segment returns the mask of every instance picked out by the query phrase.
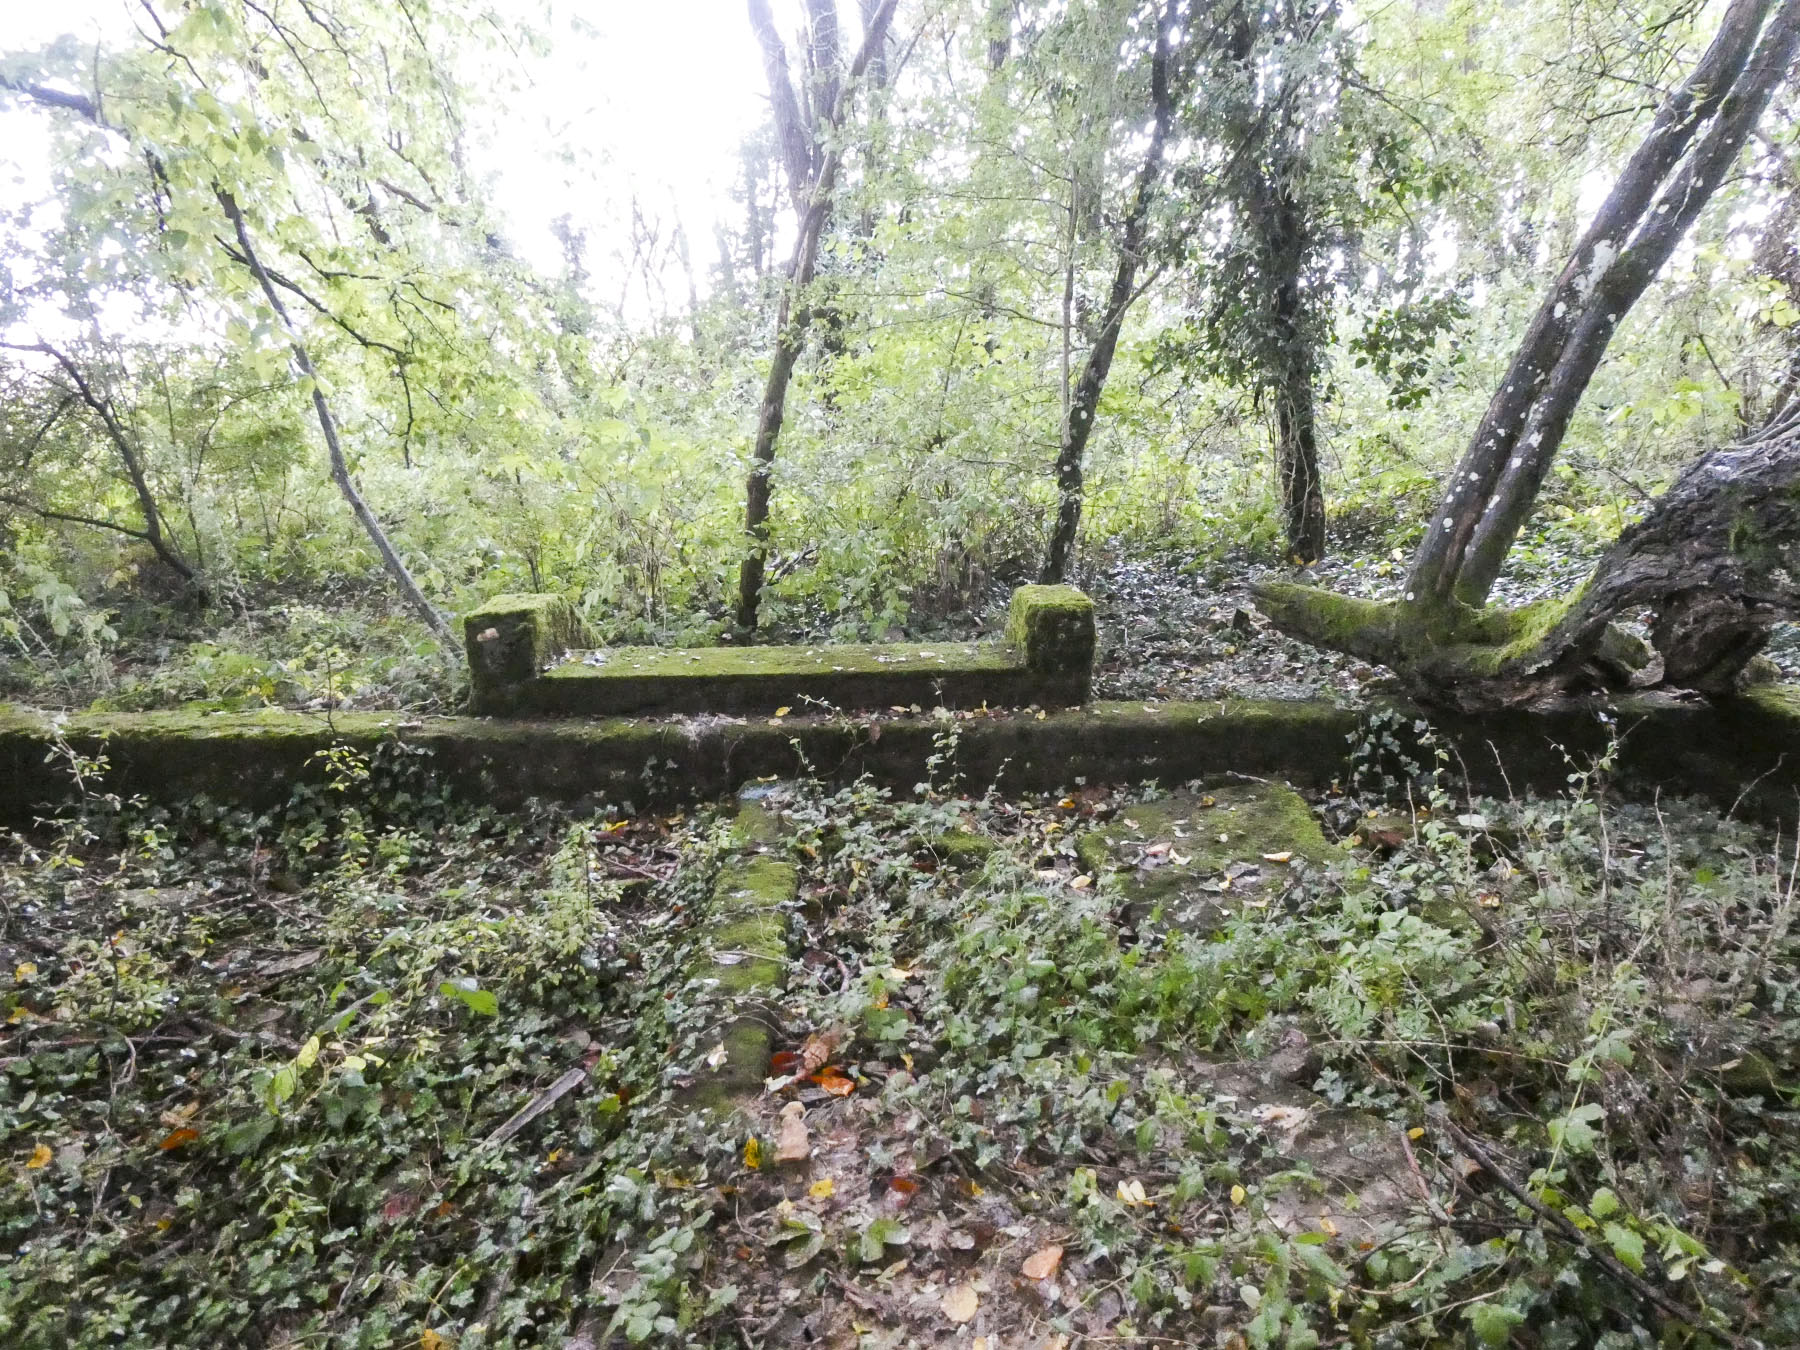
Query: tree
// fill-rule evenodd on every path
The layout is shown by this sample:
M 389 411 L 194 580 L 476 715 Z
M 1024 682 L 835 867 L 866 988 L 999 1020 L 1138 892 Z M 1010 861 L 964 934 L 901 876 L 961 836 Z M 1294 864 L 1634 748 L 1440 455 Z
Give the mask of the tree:
M 1047 543 L 1039 578 L 1047 583 L 1065 580 L 1079 530 L 1082 508 L 1085 453 L 1128 310 L 1141 293 L 1139 273 L 1147 258 L 1151 207 L 1159 189 L 1178 102 L 1192 61 L 1177 60 L 1176 44 L 1184 28 L 1179 0 L 1168 0 L 1155 19 L 1149 59 L 1150 127 L 1148 143 L 1118 232 L 1113 276 L 1093 339 L 1073 387 L 1067 381 L 1069 309 L 1073 299 L 1074 264 L 1072 247 L 1064 296 L 1065 392 L 1055 470 L 1058 495 L 1057 512 Z M 1071 241 L 1077 228 L 1080 204 L 1075 190 L 1080 175 L 1072 175 L 1069 211 Z M 1182 50 L 1190 52 L 1198 45 L 1191 35 Z
M 808 0 L 812 19 L 811 66 L 814 73 L 803 100 L 789 77 L 786 55 L 766 0 L 749 0 L 751 19 L 762 48 L 791 196 L 800 218 L 798 236 L 787 268 L 776 317 L 775 344 L 759 408 L 745 495 L 744 530 L 750 545 L 740 566 L 735 618 L 740 630 L 755 630 L 767 563 L 772 470 L 790 382 L 815 313 L 807 293 L 814 280 L 823 237 L 831 216 L 845 149 L 841 135 L 854 88 L 883 44 L 898 0 L 884 0 L 869 20 L 864 41 L 844 78 L 837 73 L 837 35 L 834 0 Z
M 1295 636 L 1390 665 L 1420 695 L 1470 704 L 1518 699 L 1592 677 L 1607 628 L 1595 618 L 1645 598 L 1646 584 L 1606 585 L 1606 564 L 1576 602 L 1502 614 L 1482 609 L 1542 484 L 1577 405 L 1620 323 L 1717 189 L 1789 69 L 1800 41 L 1800 0 L 1733 0 L 1711 44 L 1682 84 L 1662 101 L 1651 126 L 1541 304 L 1431 518 L 1398 604 L 1374 605 L 1287 583 L 1259 587 L 1258 601 L 1277 625 Z M 1691 470 L 1686 491 L 1667 505 L 1653 533 L 1664 538 L 1682 520 L 1698 522 L 1718 505 L 1708 495 L 1740 492 L 1740 473 L 1718 471 L 1727 461 L 1709 457 Z M 1709 586 L 1669 577 L 1659 601 L 1658 641 L 1672 641 Z M 1690 664 L 1671 649 L 1664 658 L 1677 671 Z M 1779 420 L 1769 426 L 1776 445 L 1786 445 Z M 1597 617 L 1589 609 L 1607 596 L 1611 611 Z

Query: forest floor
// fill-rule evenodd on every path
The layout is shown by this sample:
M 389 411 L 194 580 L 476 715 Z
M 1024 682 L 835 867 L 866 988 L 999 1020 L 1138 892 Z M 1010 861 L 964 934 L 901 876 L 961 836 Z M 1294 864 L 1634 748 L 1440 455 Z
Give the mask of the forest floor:
M 259 818 L 201 801 L 154 812 L 89 793 L 67 817 L 5 840 L 0 872 L 0 1154 L 0 1340 L 10 1346 L 474 1346 L 632 1343 L 760 1346 L 1411 1345 L 1788 1345 L 1800 1340 L 1800 995 L 1793 842 L 1681 801 L 1639 807 L 1611 799 L 1601 765 L 1559 802 L 1465 800 L 1438 779 L 1430 739 L 1396 758 L 1402 727 L 1372 723 L 1354 782 L 1287 825 L 1317 863 L 1280 848 L 1195 877 L 1183 894 L 1217 911 L 1203 930 L 1131 888 L 1206 844 L 1146 788 L 1006 798 L 954 781 L 954 742 L 937 781 L 900 800 L 868 787 L 791 786 L 768 850 L 795 865 L 773 1081 L 727 1118 L 697 1109 L 690 1087 L 717 1055 L 716 1004 L 689 976 L 714 920 L 713 884 L 734 845 L 722 812 L 504 815 L 442 798 L 416 755 L 331 756 L 329 780 Z M 1119 871 L 1091 841 L 1136 829 Z M 1202 784 L 1184 798 L 1195 821 L 1228 789 Z M 780 1161 L 796 1115 L 804 1121 L 803 1161 Z

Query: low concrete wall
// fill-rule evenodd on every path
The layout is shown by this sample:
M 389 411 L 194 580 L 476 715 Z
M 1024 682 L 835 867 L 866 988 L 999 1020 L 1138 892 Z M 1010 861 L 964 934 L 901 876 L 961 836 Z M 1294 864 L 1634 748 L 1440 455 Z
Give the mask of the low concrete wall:
M 1231 773 L 1285 778 L 1299 785 L 1323 787 L 1346 774 L 1359 713 L 1326 702 L 1240 701 L 1213 703 L 1099 703 L 1057 713 L 998 712 L 945 722 L 931 716 L 525 720 L 447 717 L 412 721 L 396 714 L 201 713 L 185 711 L 72 716 L 59 733 L 73 748 L 110 759 L 106 790 L 167 801 L 198 793 L 257 809 L 281 802 L 296 783 L 322 776 L 312 756 L 337 742 L 366 750 L 393 736 L 429 752 L 434 770 L 459 793 L 509 808 L 529 799 L 630 801 L 639 805 L 722 796 L 755 777 L 809 772 L 840 781 L 865 773 L 903 792 L 925 777 L 939 737 L 953 728 L 957 741 L 955 763 L 966 788 L 1028 791 L 1087 783 L 1158 780 L 1168 783 Z M 1570 757 L 1583 762 L 1622 736 L 1616 779 L 1630 793 L 1698 793 L 1758 815 L 1793 818 L 1800 799 L 1800 686 L 1771 686 L 1734 700 L 1709 703 L 1657 695 L 1438 721 L 1439 730 L 1478 789 L 1555 792 L 1566 785 Z M 0 704 L 0 821 L 23 824 L 70 796 L 69 776 L 50 756 L 56 734 L 45 714 Z

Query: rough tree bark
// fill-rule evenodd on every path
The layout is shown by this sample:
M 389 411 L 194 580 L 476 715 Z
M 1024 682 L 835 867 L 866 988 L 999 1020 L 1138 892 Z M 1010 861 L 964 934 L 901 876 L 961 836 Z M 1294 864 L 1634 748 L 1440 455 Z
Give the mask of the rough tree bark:
M 1668 99 L 1540 307 L 1434 513 L 1398 603 L 1383 605 L 1286 584 L 1259 586 L 1258 601 L 1278 627 L 1296 637 L 1391 666 L 1418 697 L 1470 706 L 1516 702 L 1556 689 L 1619 679 L 1618 635 L 1606 621 L 1644 603 L 1658 609 L 1653 633 L 1665 644 L 1662 679 L 1716 689 L 1737 675 L 1760 644 L 1744 634 L 1772 620 L 1779 606 L 1734 583 L 1725 564 L 1692 572 L 1696 584 L 1645 599 L 1656 587 L 1616 580 L 1630 569 L 1612 553 L 1574 603 L 1558 601 L 1509 612 L 1483 609 L 1509 549 L 1532 507 L 1576 406 L 1618 326 L 1709 200 L 1791 67 L 1800 43 L 1800 0 L 1733 0 L 1710 46 L 1685 82 Z M 1725 457 L 1743 448 L 1703 456 L 1629 539 L 1643 550 L 1653 520 L 1660 538 L 1673 539 L 1685 523 L 1705 534 L 1710 491 L 1732 500 L 1762 478 Z M 1741 629 L 1724 661 L 1706 661 L 1694 646 L 1697 634 L 1724 642 L 1734 613 Z M 1753 444 L 1787 446 L 1779 416 Z M 1787 523 L 1777 512 L 1767 523 L 1777 531 Z M 1721 609 L 1709 596 L 1731 598 Z
M 1055 469 L 1058 489 L 1058 509 L 1039 574 L 1044 583 L 1064 581 L 1078 534 L 1082 510 L 1085 450 L 1127 312 L 1137 296 L 1137 274 L 1144 258 L 1150 208 L 1157 190 L 1174 115 L 1175 98 L 1171 81 L 1171 47 L 1179 13 L 1178 0 L 1169 0 L 1158 25 L 1151 65 L 1152 131 L 1123 225 L 1114 275 L 1097 335 L 1066 402 Z
M 820 244 L 829 219 L 843 156 L 842 138 L 829 134 L 841 129 L 852 93 L 875 52 L 880 51 L 898 0 L 884 0 L 871 19 L 861 47 L 845 79 L 835 86 L 835 98 L 817 136 L 807 136 L 808 164 L 813 146 L 823 146 L 816 174 L 807 179 L 799 233 L 781 293 L 776 324 L 776 344 L 759 410 L 750 471 L 746 485 L 745 530 L 750 545 L 740 568 L 735 622 L 745 632 L 755 628 L 767 563 L 771 477 L 779 433 L 784 418 L 787 389 L 814 315 L 805 293 L 815 274 Z M 784 147 L 789 143 L 781 127 L 783 99 L 777 77 L 786 82 L 786 59 L 764 0 L 749 0 L 752 21 L 761 40 Z M 788 167 L 797 202 L 802 195 L 791 176 L 800 161 L 789 151 Z M 789 84 L 785 104 L 797 111 L 798 105 Z
M 1323 556 L 1326 539 L 1326 514 L 1318 457 L 1314 398 L 1315 356 L 1312 342 L 1303 330 L 1302 275 L 1304 212 L 1292 192 L 1269 172 L 1259 173 L 1261 208 L 1252 224 L 1260 233 L 1278 283 L 1272 301 L 1272 322 L 1283 359 L 1274 398 L 1277 463 L 1289 556 L 1298 563 L 1313 563 Z
M 283 328 L 297 367 L 310 384 L 312 404 L 327 448 L 331 478 L 379 554 L 384 567 L 406 601 L 437 638 L 447 660 L 454 666 L 461 661 L 461 648 L 447 618 L 426 597 L 357 488 L 349 472 L 335 422 L 308 351 L 252 241 L 242 212 L 230 193 L 222 190 L 217 193 L 221 208 L 233 228 L 239 251 Z

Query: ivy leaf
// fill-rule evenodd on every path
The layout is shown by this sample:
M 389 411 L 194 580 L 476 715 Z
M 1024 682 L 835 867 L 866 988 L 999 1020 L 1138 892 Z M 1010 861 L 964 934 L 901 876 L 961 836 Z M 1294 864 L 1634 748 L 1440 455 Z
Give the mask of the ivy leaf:
M 1466 1307 L 1463 1313 L 1482 1345 L 1490 1347 L 1505 1347 L 1511 1339 L 1513 1329 L 1525 1321 L 1523 1313 L 1507 1306 L 1490 1302 L 1479 1302 Z
M 1565 1115 L 1547 1123 L 1552 1143 L 1572 1155 L 1592 1154 L 1598 1141 L 1598 1135 L 1593 1125 L 1605 1116 L 1604 1108 L 1597 1103 L 1588 1103 L 1577 1107 Z
M 1604 1225 L 1603 1231 L 1615 1256 L 1635 1273 L 1643 1273 L 1645 1266 L 1644 1262 L 1645 1244 L 1643 1237 L 1615 1222 L 1609 1222 Z
M 495 1016 L 498 1011 L 498 999 L 493 992 L 480 989 L 472 978 L 465 977 L 452 981 L 446 981 L 440 985 L 439 992 L 447 996 L 457 998 L 472 1012 L 481 1016 Z

